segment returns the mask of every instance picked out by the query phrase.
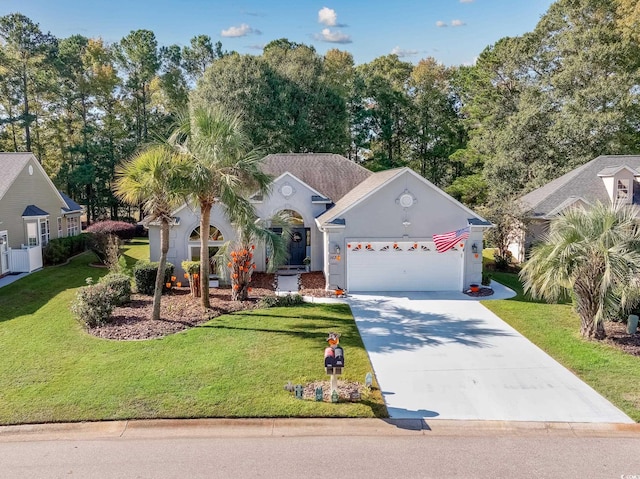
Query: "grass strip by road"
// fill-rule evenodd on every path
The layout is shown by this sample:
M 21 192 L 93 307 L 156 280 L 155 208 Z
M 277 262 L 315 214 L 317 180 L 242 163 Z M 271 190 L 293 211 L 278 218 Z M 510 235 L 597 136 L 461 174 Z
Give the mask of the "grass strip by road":
M 328 379 L 323 369 L 323 352 L 328 331 L 339 331 L 347 365 L 343 379 L 362 382 L 371 365 L 347 305 L 316 305 L 248 311 L 216 318 L 199 327 L 160 339 L 144 341 L 121 342 L 99 339 L 87 334 L 68 310 L 77 288 L 84 285 L 87 276 L 96 279 L 107 271 L 90 267 L 94 255 L 86 254 L 75 258 L 67 265 L 43 269 L 0 289 L 0 424 L 151 418 L 230 417 L 378 417 L 387 415 L 380 393 L 375 391 L 360 402 L 335 404 L 297 399 L 282 388 L 289 379 L 295 384 Z M 146 242 L 134 242 L 125 253 L 129 265 L 145 256 Z
M 582 340 L 579 333 L 580 321 L 571 304 L 551 304 L 533 301 L 524 295 L 521 283 L 516 274 L 492 272 L 492 278 L 517 292 L 517 296 L 508 300 L 489 300 L 481 303 L 517 330 L 622 410 L 636 422 L 640 421 L 640 358 L 629 355 L 603 342 Z

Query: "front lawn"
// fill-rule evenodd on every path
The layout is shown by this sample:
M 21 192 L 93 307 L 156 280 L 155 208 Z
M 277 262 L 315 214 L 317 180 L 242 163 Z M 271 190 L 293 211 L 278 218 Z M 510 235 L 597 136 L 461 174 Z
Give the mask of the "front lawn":
M 297 399 L 282 388 L 288 380 L 298 384 L 328 379 L 323 370 L 323 352 L 328 331 L 339 331 L 347 365 L 343 379 L 362 382 L 371 365 L 347 305 L 317 305 L 249 311 L 218 317 L 199 327 L 160 339 L 141 341 L 121 342 L 98 339 L 86 333 L 68 310 L 76 289 L 85 284 L 85 278 L 91 276 L 95 279 L 107 271 L 88 266 L 95 258 L 89 253 L 73 259 L 68 265 L 44 269 L 0 289 L 0 424 L 140 418 L 232 417 L 365 417 L 386 416 L 386 410 L 378 390 L 359 402 L 334 404 Z M 138 240 L 124 253 L 130 264 L 144 256 L 147 243 Z
M 507 300 L 497 300 L 483 301 L 484 305 L 574 373 L 636 421 L 640 421 L 640 357 L 629 355 L 608 344 L 596 341 L 586 341 L 580 338 L 580 321 L 570 304 L 550 304 L 532 301 L 523 295 L 521 284 L 516 274 L 492 272 L 493 279 L 515 290 L 519 294 L 514 298 Z

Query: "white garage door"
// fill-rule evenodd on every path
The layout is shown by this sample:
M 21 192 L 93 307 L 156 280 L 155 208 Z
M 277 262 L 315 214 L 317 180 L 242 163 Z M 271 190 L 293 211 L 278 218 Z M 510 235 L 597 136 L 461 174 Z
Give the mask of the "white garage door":
M 462 290 L 463 251 L 460 247 L 441 254 L 437 252 L 433 242 L 380 242 L 350 241 L 347 246 L 347 290 L 352 291 L 458 291 Z

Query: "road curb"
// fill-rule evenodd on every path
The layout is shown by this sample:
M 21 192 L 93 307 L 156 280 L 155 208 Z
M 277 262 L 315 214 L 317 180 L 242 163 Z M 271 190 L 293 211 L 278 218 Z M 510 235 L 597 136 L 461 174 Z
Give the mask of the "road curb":
M 640 437 L 640 424 L 576 423 L 443 420 L 403 419 L 325 419 L 265 418 L 261 419 L 165 419 L 17 425 L 0 427 L 0 442 L 109 439 L 180 437 L 290 437 L 317 436 L 370 436 L 374 437 L 405 436 L 545 436 L 554 435 L 580 437 Z

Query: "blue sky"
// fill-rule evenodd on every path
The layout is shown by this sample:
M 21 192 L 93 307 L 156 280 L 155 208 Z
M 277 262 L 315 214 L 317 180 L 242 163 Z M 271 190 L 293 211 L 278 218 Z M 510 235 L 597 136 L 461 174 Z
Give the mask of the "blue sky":
M 198 34 L 208 34 L 214 42 L 220 40 L 225 50 L 235 50 L 241 53 L 259 54 L 262 46 L 272 40 L 281 38 L 312 45 L 322 54 L 333 47 L 351 52 L 357 64 L 368 62 L 381 55 L 397 53 L 406 61 L 415 62 L 430 55 L 446 65 L 470 64 L 484 48 L 505 36 L 519 35 L 532 30 L 553 0 L 395 0 L 388 2 L 372 0 L 327 1 L 207 0 L 0 0 L 0 15 L 16 12 L 22 13 L 38 23 L 43 31 L 49 31 L 60 38 L 78 34 L 114 42 L 136 29 L 149 29 L 154 31 L 160 45 L 188 44 L 190 38 Z

